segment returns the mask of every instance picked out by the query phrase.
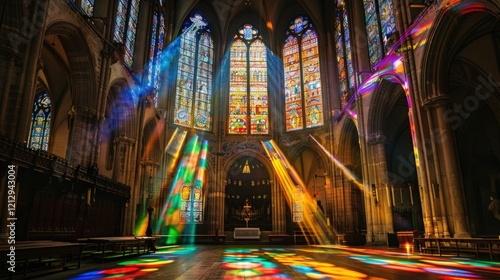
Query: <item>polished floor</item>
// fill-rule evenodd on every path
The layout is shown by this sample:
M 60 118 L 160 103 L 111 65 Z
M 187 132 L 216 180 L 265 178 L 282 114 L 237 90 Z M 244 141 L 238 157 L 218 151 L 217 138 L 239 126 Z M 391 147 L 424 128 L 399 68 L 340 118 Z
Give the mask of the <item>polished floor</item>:
M 188 280 L 201 279 L 253 279 L 257 280 L 272 279 L 388 279 L 500 279 L 500 261 L 492 261 L 452 257 L 440 257 L 384 247 L 353 247 L 333 245 L 325 246 L 305 246 L 247 245 L 201 245 L 164 247 L 152 254 L 131 257 L 102 263 L 94 260 L 84 260 L 80 269 L 72 269 L 43 276 L 37 279 L 72 279 L 76 280 L 97 279 L 184 279 Z

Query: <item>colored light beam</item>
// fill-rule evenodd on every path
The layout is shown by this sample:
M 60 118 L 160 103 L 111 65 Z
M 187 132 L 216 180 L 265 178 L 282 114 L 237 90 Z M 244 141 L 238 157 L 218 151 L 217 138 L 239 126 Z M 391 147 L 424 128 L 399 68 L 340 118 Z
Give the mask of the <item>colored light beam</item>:
M 187 132 L 185 131 L 180 131 L 177 127 L 165 148 L 165 153 L 170 155 L 170 157 L 166 157 L 167 159 L 166 166 L 167 174 L 171 173 L 177 161 L 182 147 L 186 138 Z M 144 214 L 137 220 L 137 225 L 135 231 L 136 236 L 142 235 L 146 230 L 148 222 L 148 215 Z M 152 188 L 157 191 L 152 194 L 152 205 L 161 205 L 159 202 L 161 188 Z M 153 233 L 158 233 L 160 228 L 163 223 L 163 219 L 165 212 L 158 216 L 158 221 L 155 223 L 156 227 Z M 166 181 L 161 183 L 165 186 Z
M 206 177 L 206 170 L 207 162 L 206 160 L 208 152 L 208 140 L 203 140 L 201 150 L 199 153 L 198 162 L 195 175 L 190 194 L 189 203 L 191 204 L 189 207 L 190 211 L 191 223 L 187 223 L 185 228 L 183 232 L 188 234 L 186 235 L 189 237 L 185 237 L 184 243 L 193 244 L 194 242 L 194 236 L 196 229 L 196 223 L 202 222 L 202 215 L 194 216 L 196 209 L 201 210 L 199 206 L 202 202 L 203 198 L 203 187 Z
M 306 190 L 305 185 L 299 175 L 294 169 L 284 156 L 273 140 L 262 142 L 264 148 L 271 161 L 273 168 L 284 191 L 286 200 L 291 209 L 293 209 L 294 194 L 297 186 L 302 187 L 302 204 L 303 210 L 302 221 L 298 223 L 299 226 L 306 239 L 309 244 L 313 243 L 326 244 L 330 244 L 330 238 L 333 234 L 326 224 L 326 220 L 322 211 L 318 211 L 318 206 L 316 201 Z M 309 237 L 307 233 L 313 233 L 313 237 Z M 316 240 L 311 240 L 313 238 Z
M 197 165 L 200 151 L 199 135 L 195 135 L 186 146 L 184 154 L 172 184 L 168 198 L 162 209 L 161 214 L 165 222 L 165 227 L 162 231 L 162 234 L 167 234 L 167 244 L 173 244 L 177 243 L 180 236 L 184 230 L 186 224 L 181 219 L 182 188 L 185 186 L 192 186 Z
M 167 174 L 173 171 L 173 169 L 176 164 L 180 154 L 181 149 L 183 145 L 187 135 L 187 131 L 180 131 L 177 127 L 165 148 L 165 153 L 169 155 L 171 155 L 170 156 L 167 161 L 166 166 Z
M 313 141 L 313 142 L 317 144 L 321 149 L 333 162 L 336 166 L 340 168 L 345 175 L 350 179 L 362 190 L 363 190 L 363 185 L 356 176 L 337 159 L 318 142 L 313 136 L 309 134 L 309 136 Z

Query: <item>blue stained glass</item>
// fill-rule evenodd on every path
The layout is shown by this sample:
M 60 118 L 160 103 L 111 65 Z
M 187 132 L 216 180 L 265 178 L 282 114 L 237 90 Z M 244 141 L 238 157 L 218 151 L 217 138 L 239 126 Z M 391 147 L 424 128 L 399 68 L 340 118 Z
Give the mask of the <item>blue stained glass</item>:
M 118 5 L 116 18 L 114 32 L 114 40 L 125 45 L 124 61 L 127 66 L 131 67 L 133 62 L 134 48 L 139 8 L 140 0 L 132 0 L 128 1 L 124 0 L 119 0 Z
M 388 43 L 388 39 L 396 30 L 395 18 L 394 15 L 392 5 L 392 0 L 379 0 L 379 6 L 380 20 L 382 31 L 382 35 L 384 39 L 385 50 L 388 51 L 391 46 L 389 42 Z
M 382 56 L 382 44 L 381 46 L 378 18 L 377 14 L 374 0 L 363 0 L 364 4 L 365 12 L 365 19 L 367 31 L 369 51 L 369 55 L 372 67 L 373 68 L 381 60 Z
M 149 86 L 153 86 L 154 82 L 154 74 L 155 68 L 153 62 L 154 62 L 156 47 L 156 41 L 157 25 L 158 25 L 157 21 L 158 13 L 154 12 L 152 24 L 152 32 L 150 45 L 149 52 L 149 62 L 150 64 L 148 68 L 148 84 Z
M 349 83 L 349 88 L 354 88 L 355 81 L 355 77 L 354 73 L 352 60 L 351 45 L 349 30 L 349 25 L 347 12 L 344 8 L 343 12 L 343 16 L 344 36 L 344 41 L 346 52 L 346 57 L 347 75 Z
M 51 111 L 51 100 L 46 92 L 41 92 L 35 96 L 35 100 L 33 109 L 32 116 L 29 139 L 28 140 L 28 147 L 35 149 L 48 150 L 48 144 L 50 133 Z
M 337 65 L 339 76 L 339 89 L 341 95 L 347 92 L 347 76 L 345 64 L 344 46 L 344 42 L 342 28 L 342 22 L 343 18 L 338 13 L 335 22 L 335 33 L 336 47 Z
M 295 33 L 300 33 L 303 29 L 304 22 L 302 17 L 299 17 L 295 19 L 294 24 L 294 29 Z
M 164 17 L 163 13 L 160 13 L 159 21 L 160 21 L 159 25 L 156 54 L 155 58 L 155 69 L 154 84 L 155 92 L 154 101 L 156 106 L 158 99 L 158 92 L 160 88 L 161 82 L 160 83 L 161 64 L 161 60 L 164 41 L 164 30 L 165 26 Z
M 198 68 L 197 84 L 194 117 L 194 128 L 205 130 L 210 130 L 211 121 L 210 121 L 212 89 L 212 83 L 213 45 L 212 40 L 208 32 L 201 35 L 198 51 L 197 70 Z
M 125 43 L 126 48 L 125 49 L 126 53 L 125 58 L 126 65 L 130 67 L 132 66 L 134 50 L 137 22 L 138 18 L 139 6 L 140 1 L 138 0 L 131 0 L 131 2 L 128 25 L 126 42 Z
M 114 31 L 114 40 L 118 42 L 123 43 L 124 41 L 124 35 L 127 18 L 127 0 L 118 0 L 118 5 L 116 19 Z

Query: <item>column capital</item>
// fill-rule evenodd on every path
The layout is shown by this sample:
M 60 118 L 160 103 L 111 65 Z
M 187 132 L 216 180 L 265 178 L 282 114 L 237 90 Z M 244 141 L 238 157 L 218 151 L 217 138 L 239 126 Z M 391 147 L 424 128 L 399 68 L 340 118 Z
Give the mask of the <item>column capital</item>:
M 150 159 L 149 159 L 145 161 L 141 161 L 140 163 L 142 166 L 149 167 L 158 167 L 160 164 L 159 163 L 154 161 Z
M 123 134 L 119 135 L 121 136 L 116 137 L 113 141 L 114 144 L 125 143 L 129 145 L 131 145 L 135 144 L 136 140 L 128 137 Z
M 386 143 L 387 141 L 387 137 L 384 135 L 375 135 L 370 138 L 369 138 L 367 143 L 370 145 L 374 145 L 382 143 Z
M 438 95 L 440 96 L 436 96 L 428 98 L 422 102 L 422 109 L 426 111 L 436 108 L 449 105 L 451 102 L 451 101 L 448 96 L 442 95 Z

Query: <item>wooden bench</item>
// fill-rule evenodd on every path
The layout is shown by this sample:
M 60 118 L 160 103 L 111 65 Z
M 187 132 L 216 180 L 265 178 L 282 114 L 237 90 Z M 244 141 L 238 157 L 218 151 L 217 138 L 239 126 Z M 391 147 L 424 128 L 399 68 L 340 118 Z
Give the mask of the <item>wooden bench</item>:
M 451 254 L 459 256 L 464 254 L 473 255 L 477 258 L 484 256 L 488 256 L 491 260 L 500 256 L 500 239 L 488 238 L 436 238 L 428 237 L 426 238 L 414 238 L 414 246 L 415 250 L 418 250 L 423 253 L 437 254 L 441 256 L 444 254 Z
M 167 243 L 163 240 L 168 240 L 176 244 L 180 244 L 203 243 L 207 243 L 221 244 L 225 243 L 226 238 L 226 234 L 183 234 L 179 235 L 155 235 L 156 239 L 160 239 L 160 244 Z
M 42 241 L 19 241 L 14 244 L 5 244 L 0 245 L 0 260 L 2 263 L 2 276 L 5 271 L 10 274 L 7 276 L 11 278 L 15 275 L 23 274 L 25 276 L 29 273 L 44 272 L 48 269 L 59 269 L 64 270 L 74 266 L 79 269 L 81 265 L 81 253 L 84 244 L 67 242 L 51 241 L 44 240 Z M 15 267 L 15 274 L 8 270 L 13 264 Z M 22 271 L 19 269 L 22 265 Z M 10 263 L 13 259 L 14 261 Z
M 151 252 L 151 243 L 155 243 L 155 238 L 146 236 L 122 236 L 120 237 L 106 237 L 88 238 L 87 241 L 89 243 L 93 243 L 98 244 L 98 252 L 102 261 L 108 258 L 138 254 Z

